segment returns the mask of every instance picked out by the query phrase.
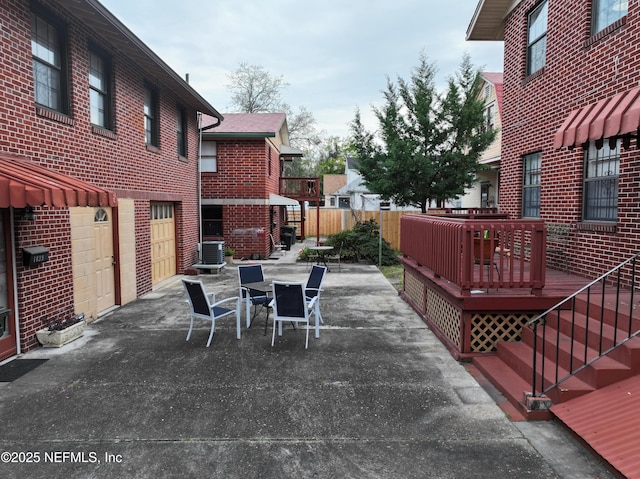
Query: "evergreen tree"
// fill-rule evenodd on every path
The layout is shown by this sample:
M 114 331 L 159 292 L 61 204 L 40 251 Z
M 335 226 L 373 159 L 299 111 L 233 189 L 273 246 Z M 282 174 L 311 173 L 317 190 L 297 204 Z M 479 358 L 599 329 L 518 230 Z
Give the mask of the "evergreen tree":
M 374 108 L 374 113 L 379 124 L 378 137 L 367 131 L 362 124 L 358 110 L 351 125 L 352 145 L 360 161 L 360 173 L 370 191 L 381 195 L 383 199 L 391 199 L 400 206 L 415 206 L 425 212 L 432 202 L 441 205 L 447 200 L 456 198 L 472 185 L 481 166 L 478 162 L 479 157 L 495 138 L 495 132 L 484 128 L 484 103 L 479 97 L 480 75 L 471 64 L 469 57 L 465 55 L 456 76 L 448 80 L 447 92 L 441 98 L 435 87 L 435 65 L 428 63 L 425 55 L 421 54 L 419 64 L 414 70 L 409 82 L 399 78 L 396 85 L 389 78 L 384 94 L 385 104 L 380 108 Z

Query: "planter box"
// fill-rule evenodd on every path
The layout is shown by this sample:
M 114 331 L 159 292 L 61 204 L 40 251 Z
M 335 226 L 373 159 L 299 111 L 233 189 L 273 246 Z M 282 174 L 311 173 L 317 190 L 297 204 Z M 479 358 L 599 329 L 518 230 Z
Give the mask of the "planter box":
M 83 320 L 61 331 L 50 331 L 47 329 L 43 329 L 36 332 L 37 339 L 43 347 L 60 347 L 82 336 L 86 326 L 86 321 Z

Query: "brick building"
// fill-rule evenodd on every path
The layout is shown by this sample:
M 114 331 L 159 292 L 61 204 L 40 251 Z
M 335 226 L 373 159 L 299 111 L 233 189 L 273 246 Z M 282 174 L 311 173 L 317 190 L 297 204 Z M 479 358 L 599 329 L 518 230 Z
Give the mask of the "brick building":
M 569 243 L 566 249 L 567 262 L 570 272 L 594 278 L 637 253 L 640 237 L 638 128 L 640 124 L 640 92 L 637 72 L 640 55 L 637 39 L 640 34 L 640 4 L 623 0 L 554 1 L 526 0 L 485 0 L 480 2 L 468 30 L 468 40 L 504 40 L 504 102 L 502 114 L 502 147 L 500 175 L 500 209 L 514 218 L 540 218 L 546 221 L 570 226 Z
M 151 290 L 154 284 L 181 271 L 197 261 L 198 225 L 198 111 L 222 120 L 222 116 L 107 10 L 96 1 L 14 0 L 1 3 L 0 16 L 2 61 L 0 75 L 0 310 L 10 314 L 0 314 L 0 360 L 38 345 L 34 334 L 46 321 L 83 311 L 90 320 Z
M 288 128 L 285 113 L 224 114 L 223 122 L 204 116 L 202 125 L 201 194 L 204 241 L 224 241 L 226 248 L 235 250 L 235 257 L 269 257 L 273 249 L 271 234 L 274 243 L 279 244 L 281 239 L 281 226 L 288 224 L 287 207 L 300 208 L 300 201 L 305 196 L 319 199 L 317 180 L 313 182 L 313 192 L 306 191 L 307 178 L 290 183 L 296 186 L 304 182 L 305 188 L 288 189 L 293 193 L 290 198 L 279 194 L 288 190 L 284 181 L 285 162 L 301 156 L 302 152 L 289 146 Z

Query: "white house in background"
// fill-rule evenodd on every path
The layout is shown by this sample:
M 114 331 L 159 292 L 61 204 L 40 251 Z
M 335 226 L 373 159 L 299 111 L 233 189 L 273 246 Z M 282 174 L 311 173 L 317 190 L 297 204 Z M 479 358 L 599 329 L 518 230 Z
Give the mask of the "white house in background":
M 347 156 L 345 164 L 346 185 L 333 193 L 333 203 L 339 208 L 366 211 L 376 211 L 380 209 L 380 195 L 371 193 L 363 183 L 363 178 L 359 171 L 359 159 Z M 389 209 L 393 210 L 416 209 L 413 207 L 398 207 L 391 201 Z
M 446 207 L 472 208 L 483 207 L 497 207 L 499 203 L 499 173 L 501 154 L 501 116 L 503 97 L 503 73 L 487 72 L 481 72 L 482 82 L 480 94 L 485 104 L 485 128 L 498 130 L 494 141 L 483 153 L 479 161 L 488 168 L 478 173 L 475 185 L 459 198 L 446 202 Z M 370 193 L 363 183 L 363 179 L 359 171 L 359 160 L 355 158 L 347 158 L 345 170 L 347 184 L 333 193 L 331 203 L 342 209 L 367 210 L 378 210 L 380 201 L 379 195 Z M 397 207 L 392 201 L 390 209 L 416 209 L 412 207 Z
M 484 152 L 479 162 L 489 168 L 478 173 L 477 181 L 472 189 L 467 190 L 466 194 L 449 206 L 466 208 L 485 207 L 497 207 L 499 203 L 498 192 L 501 151 L 501 117 L 503 93 L 503 73 L 481 72 L 482 82 L 480 93 L 481 97 L 485 104 L 485 128 L 498 130 L 495 140 Z

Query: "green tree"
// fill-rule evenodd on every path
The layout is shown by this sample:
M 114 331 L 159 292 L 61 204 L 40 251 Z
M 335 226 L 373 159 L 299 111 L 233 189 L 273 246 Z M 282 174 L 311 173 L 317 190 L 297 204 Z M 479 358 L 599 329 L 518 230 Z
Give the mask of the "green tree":
M 319 155 L 317 169 L 318 175 L 331 174 L 341 174 L 345 173 L 346 156 L 353 156 L 350 152 L 350 145 L 349 140 L 335 136 L 331 136 L 323 140 L 319 146 Z
M 442 97 L 437 93 L 434 81 L 436 70 L 423 53 L 408 82 L 398 77 L 397 85 L 388 78 L 384 96 L 385 102 L 382 107 L 372 109 L 379 124 L 378 137 L 367 131 L 363 126 L 359 110 L 351 124 L 352 146 L 360 162 L 360 172 L 369 190 L 402 206 L 415 206 L 425 212 L 433 200 L 439 205 L 464 193 L 465 189 L 473 185 L 477 173 L 482 166 L 478 162 L 480 155 L 491 143 L 495 137 L 495 131 L 484 129 L 484 103 L 479 97 L 480 76 L 478 71 L 472 66 L 468 54 L 464 56 L 458 73 L 448 80 L 447 90 Z

